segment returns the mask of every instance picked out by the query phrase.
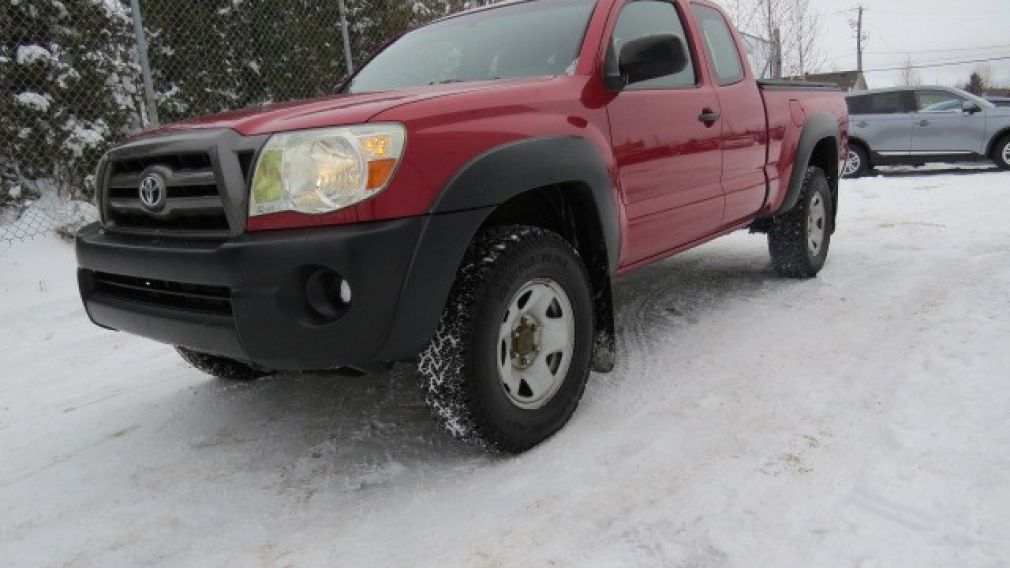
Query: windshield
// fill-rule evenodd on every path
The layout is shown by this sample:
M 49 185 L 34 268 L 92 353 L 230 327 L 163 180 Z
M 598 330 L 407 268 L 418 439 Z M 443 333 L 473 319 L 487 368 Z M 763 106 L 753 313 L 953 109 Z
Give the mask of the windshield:
M 350 93 L 382 91 L 415 86 L 529 76 L 570 74 L 574 69 L 581 42 L 596 0 L 538 0 L 507 5 L 450 18 L 409 32 L 391 44 L 367 64 L 350 82 L 345 90 Z

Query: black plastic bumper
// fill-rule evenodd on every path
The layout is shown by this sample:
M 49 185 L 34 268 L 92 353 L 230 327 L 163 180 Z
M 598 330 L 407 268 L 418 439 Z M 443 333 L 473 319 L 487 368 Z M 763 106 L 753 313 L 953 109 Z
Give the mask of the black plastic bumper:
M 466 246 L 489 211 L 480 209 L 454 213 L 324 228 L 271 231 L 243 235 L 225 242 L 136 239 L 104 232 L 97 224 L 83 228 L 76 240 L 81 295 L 90 318 L 98 325 L 209 353 L 217 354 L 280 370 L 324 369 L 345 366 L 366 367 L 374 363 L 410 359 L 429 341 L 435 329 Z M 307 298 L 306 285 L 312 275 L 322 270 L 337 274 L 350 284 L 350 304 L 337 314 L 321 315 Z M 203 300 L 205 289 L 222 290 L 218 304 Z M 107 286 L 109 277 L 116 286 Z

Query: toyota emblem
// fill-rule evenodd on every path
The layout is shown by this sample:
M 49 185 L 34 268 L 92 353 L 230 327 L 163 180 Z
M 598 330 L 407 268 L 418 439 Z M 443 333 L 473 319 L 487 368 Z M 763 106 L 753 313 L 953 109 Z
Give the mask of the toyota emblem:
M 160 176 L 154 173 L 151 173 L 142 178 L 139 187 L 139 198 L 144 207 L 151 211 L 158 211 L 164 204 L 166 194 L 164 182 Z

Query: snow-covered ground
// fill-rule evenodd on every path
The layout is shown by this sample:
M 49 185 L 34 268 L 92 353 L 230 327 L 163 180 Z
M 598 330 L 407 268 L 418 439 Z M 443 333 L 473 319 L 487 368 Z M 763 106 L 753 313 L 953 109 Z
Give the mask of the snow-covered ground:
M 493 457 L 458 445 L 434 429 L 405 365 L 384 377 L 276 376 L 249 385 L 220 383 L 185 366 L 169 347 L 96 328 L 87 321 L 76 296 L 72 249 L 56 240 L 17 244 L 0 255 L 0 564 L 16 566 L 479 566 L 1002 567 L 1010 563 L 1010 172 L 905 172 L 844 183 L 839 224 L 828 265 L 818 280 L 783 281 L 771 272 L 763 237 L 740 233 L 641 270 L 618 282 L 620 365 L 613 374 L 592 376 L 582 405 L 567 428 L 543 445 L 520 457 Z

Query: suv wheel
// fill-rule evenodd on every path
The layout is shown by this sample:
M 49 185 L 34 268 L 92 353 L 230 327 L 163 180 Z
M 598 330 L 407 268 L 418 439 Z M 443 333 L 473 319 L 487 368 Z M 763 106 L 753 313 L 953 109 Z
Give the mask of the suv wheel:
M 1002 169 L 1010 169 L 1010 135 L 1003 137 L 995 144 L 993 157 L 996 164 Z
M 251 381 L 271 373 L 266 370 L 243 362 L 220 356 L 202 353 L 180 346 L 175 346 L 176 350 L 185 361 L 195 368 L 205 373 L 219 378 L 240 381 Z
M 529 226 L 509 226 L 490 229 L 472 244 L 464 259 L 433 340 L 419 357 L 418 367 L 423 396 L 441 426 L 460 439 L 494 450 L 516 453 L 527 450 L 557 432 L 574 413 L 588 379 L 592 349 L 593 309 L 588 275 L 581 259 L 568 242 L 553 232 Z
M 867 152 L 860 144 L 852 144 L 849 148 L 846 161 L 843 167 L 842 176 L 848 178 L 853 178 L 863 176 L 870 168 L 870 160 Z
M 775 270 L 782 276 L 798 278 L 811 278 L 817 275 L 826 261 L 833 229 L 833 218 L 831 191 L 824 171 L 816 167 L 809 167 L 806 173 L 799 202 L 788 212 L 773 219 L 768 234 L 769 248 Z

